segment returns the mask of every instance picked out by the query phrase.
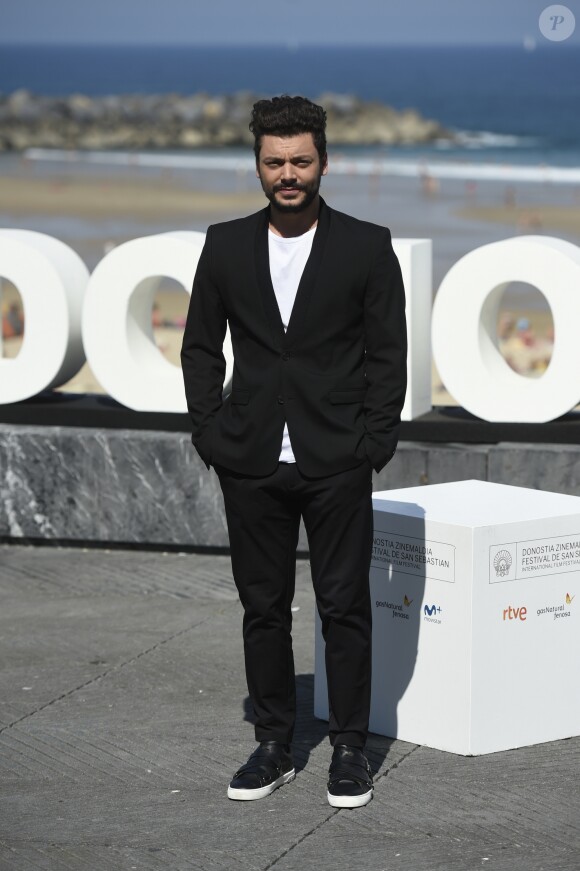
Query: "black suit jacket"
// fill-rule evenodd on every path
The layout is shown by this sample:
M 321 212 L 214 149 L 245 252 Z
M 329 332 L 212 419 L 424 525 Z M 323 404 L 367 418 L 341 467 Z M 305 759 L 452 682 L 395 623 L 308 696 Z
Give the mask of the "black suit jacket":
M 332 210 L 322 198 L 312 249 L 301 279 L 288 328 L 285 333 L 270 276 L 268 244 L 269 206 L 253 215 L 209 226 L 194 280 L 181 353 L 187 403 L 193 427 L 192 441 L 207 466 L 214 464 L 251 476 L 269 475 L 277 468 L 284 425 L 287 420 L 293 450 L 300 472 L 309 477 L 330 475 L 359 465 L 366 457 L 377 471 L 386 465 L 395 452 L 406 388 L 406 362 L 407 348 L 404 287 L 399 263 L 393 249 L 389 229 Z M 222 397 L 225 364 L 222 348 L 228 321 L 235 359 L 231 395 Z

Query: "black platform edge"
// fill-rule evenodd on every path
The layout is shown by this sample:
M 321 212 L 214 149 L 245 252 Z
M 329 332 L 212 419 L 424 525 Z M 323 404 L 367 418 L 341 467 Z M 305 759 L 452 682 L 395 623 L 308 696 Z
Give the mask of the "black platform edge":
M 61 393 L 57 391 L 48 391 L 30 399 L 17 403 L 0 405 L 0 424 L 142 430 L 191 433 L 190 416 L 180 413 L 140 412 L 129 409 L 107 395 Z M 496 423 L 483 421 L 460 407 L 438 407 L 412 421 L 403 421 L 401 428 L 400 441 L 436 443 L 496 444 L 502 442 L 580 445 L 580 412 L 571 412 L 553 421 L 545 423 Z
M 191 432 L 191 423 L 187 413 L 143 412 L 135 411 L 119 403 L 108 395 L 63 393 L 56 391 L 46 391 L 32 398 L 16 403 L 0 405 L 0 424 L 10 424 L 34 426 L 62 426 L 113 429 L 125 429 L 149 431 Z
M 44 547 L 85 550 L 138 551 L 148 551 L 153 552 L 195 554 L 213 556 L 230 556 L 229 547 L 208 546 L 181 544 L 149 542 L 135 542 L 88 539 L 47 538 L 24 536 L 14 536 L 0 535 L 0 546 L 4 545 L 28 547 Z
M 15 546 L 36 548 L 43 547 L 84 550 L 139 551 L 145 551 L 161 553 L 192 554 L 214 556 L 230 556 L 230 547 L 191 545 L 167 543 L 103 541 L 95 539 L 86 540 L 72 539 L 52 539 L 36 537 L 23 537 L 0 535 L 0 546 Z M 296 555 L 298 559 L 309 559 L 308 550 L 298 549 Z
M 412 421 L 402 421 L 400 440 L 431 443 L 488 444 L 509 443 L 580 445 L 580 412 L 571 412 L 553 421 L 541 423 L 488 422 L 476 417 L 460 407 L 434 407 L 431 412 L 427 413 Z

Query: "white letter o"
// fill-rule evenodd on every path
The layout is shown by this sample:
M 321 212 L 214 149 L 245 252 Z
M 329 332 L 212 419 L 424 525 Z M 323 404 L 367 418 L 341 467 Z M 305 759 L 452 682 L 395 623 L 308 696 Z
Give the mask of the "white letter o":
M 569 242 L 549 236 L 526 236 L 508 239 L 480 247 L 461 258 L 449 271 L 441 283 L 434 302 L 432 318 L 432 342 L 434 358 L 442 380 L 447 389 L 464 408 L 484 420 L 499 422 L 547 422 L 573 409 L 580 399 L 580 248 Z M 553 354 L 546 372 L 538 379 L 522 376 L 511 369 L 499 351 L 497 333 L 497 314 L 505 286 L 512 281 L 526 282 L 535 286 L 544 294 L 552 310 L 555 335 Z
M 166 360 L 154 342 L 151 313 L 155 293 L 160 281 L 159 276 L 166 276 L 178 281 L 190 294 L 197 265 L 206 234 L 192 231 L 175 231 L 153 236 L 134 239 L 115 248 L 100 261 L 91 276 L 87 290 L 83 314 L 83 341 L 90 366 L 103 388 L 121 404 L 138 411 L 187 412 L 182 371 Z M 223 351 L 226 361 L 226 384 L 230 378 L 233 368 L 233 356 L 228 332 Z
M 0 404 L 17 402 L 36 395 L 46 389 L 61 386 L 76 374 L 85 361 L 81 337 L 81 317 L 83 298 L 89 275 L 88 269 L 80 257 L 67 245 L 51 236 L 34 231 L 14 229 L 0 229 L 0 274 L 15 285 L 21 296 L 25 319 L 24 338 L 19 352 L 14 359 L 0 359 Z

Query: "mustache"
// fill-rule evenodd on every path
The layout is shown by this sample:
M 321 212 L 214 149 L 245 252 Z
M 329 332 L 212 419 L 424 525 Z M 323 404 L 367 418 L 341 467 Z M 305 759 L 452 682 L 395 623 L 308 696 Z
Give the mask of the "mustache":
M 281 190 L 286 190 L 290 189 L 295 190 L 305 190 L 305 187 L 303 185 L 294 184 L 290 185 L 278 185 L 274 186 L 273 191 L 277 192 Z

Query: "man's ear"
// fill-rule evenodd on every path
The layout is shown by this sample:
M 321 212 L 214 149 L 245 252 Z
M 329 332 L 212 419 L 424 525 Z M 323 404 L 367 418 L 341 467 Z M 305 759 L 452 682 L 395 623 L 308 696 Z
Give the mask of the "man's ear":
M 326 152 L 325 153 L 322 162 L 322 175 L 326 175 L 328 170 L 328 156 Z

